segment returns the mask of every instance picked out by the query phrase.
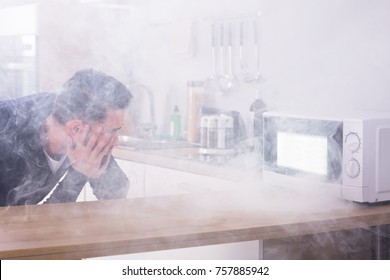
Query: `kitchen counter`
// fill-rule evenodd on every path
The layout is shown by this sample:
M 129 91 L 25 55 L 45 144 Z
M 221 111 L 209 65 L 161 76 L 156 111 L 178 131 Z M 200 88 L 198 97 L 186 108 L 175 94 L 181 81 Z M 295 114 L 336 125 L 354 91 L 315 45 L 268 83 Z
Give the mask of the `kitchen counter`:
M 277 196 L 273 193 L 254 189 L 244 193 L 236 192 L 216 192 L 204 194 L 139 198 L 119 200 L 44 205 L 4 207 L 0 208 L 0 259 L 75 259 L 180 248 L 254 240 L 294 236 L 380 225 L 390 224 L 390 204 L 371 206 L 348 202 L 330 197 L 318 196 L 297 198 L 283 193 Z
M 262 167 L 259 163 L 256 155 L 252 153 L 238 155 L 222 163 L 217 163 L 214 161 L 199 160 L 199 148 L 154 149 L 149 149 L 141 150 L 133 149 L 122 146 L 118 146 L 113 151 L 113 156 L 119 159 L 127 160 L 145 164 L 178 170 L 192 173 L 241 182 L 246 181 L 251 183 L 258 181 L 261 176 Z

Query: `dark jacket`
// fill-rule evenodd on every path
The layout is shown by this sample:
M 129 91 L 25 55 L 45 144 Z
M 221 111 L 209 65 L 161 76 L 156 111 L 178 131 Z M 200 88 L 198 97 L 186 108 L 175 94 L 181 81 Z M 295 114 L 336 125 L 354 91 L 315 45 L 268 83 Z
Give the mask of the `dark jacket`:
M 51 112 L 55 101 L 55 93 L 43 93 L 0 102 L 0 206 L 13 205 L 36 204 L 41 201 L 57 186 L 45 203 L 75 202 L 85 184 L 89 181 L 95 195 L 99 199 L 113 199 L 126 197 L 129 187 L 129 181 L 112 156 L 106 170 L 99 179 L 90 180 L 84 175 L 73 169 L 70 165 L 67 158 L 57 172 L 53 175 L 43 150 L 43 141 L 40 134 L 42 125 Z M 58 180 L 67 172 L 63 180 Z

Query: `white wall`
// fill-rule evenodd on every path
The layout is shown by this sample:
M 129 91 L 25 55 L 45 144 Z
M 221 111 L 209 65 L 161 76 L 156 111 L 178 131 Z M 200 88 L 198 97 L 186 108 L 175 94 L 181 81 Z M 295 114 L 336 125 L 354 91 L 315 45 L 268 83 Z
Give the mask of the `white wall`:
M 376 0 L 372 1 L 364 0 L 296 0 L 294 1 L 279 1 L 278 8 L 273 10 L 264 9 L 264 74 L 269 82 L 269 89 L 278 93 L 275 106 L 283 108 L 312 106 L 317 107 L 334 107 L 339 110 L 350 109 L 390 110 L 390 35 L 388 31 L 390 26 L 390 2 L 385 0 Z
M 261 95 L 271 109 L 304 109 L 369 110 L 390 111 L 390 0 L 210 0 L 192 1 L 188 0 L 140 1 L 128 1 L 134 5 L 127 9 L 107 9 L 85 6 L 77 9 L 59 5 L 59 0 L 46 7 L 41 15 L 42 38 L 46 51 L 40 53 L 43 59 L 41 80 L 46 80 L 43 89 L 48 90 L 57 86 L 79 68 L 94 67 L 106 71 L 127 83 L 138 80 L 152 88 L 156 97 L 157 116 L 160 128 L 166 127 L 166 122 L 173 105 L 177 103 L 185 116 L 187 97 L 186 84 L 188 80 L 205 79 L 211 75 L 209 22 L 213 19 L 254 15 L 261 10 L 261 56 L 264 81 L 261 87 Z M 216 98 L 219 108 L 236 109 L 247 115 L 256 88 L 244 84 L 236 93 Z

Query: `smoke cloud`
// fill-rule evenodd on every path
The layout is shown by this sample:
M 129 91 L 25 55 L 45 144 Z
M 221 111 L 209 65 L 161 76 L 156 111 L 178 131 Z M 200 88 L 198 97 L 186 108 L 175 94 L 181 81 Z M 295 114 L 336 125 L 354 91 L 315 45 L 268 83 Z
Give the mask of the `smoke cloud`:
M 387 34 L 390 27 L 390 9 L 386 0 L 361 1 L 347 0 L 306 0 L 288 1 L 248 0 L 226 1 L 221 0 L 183 1 L 174 0 L 160 1 L 91 1 L 65 0 L 57 1 L 41 0 L 38 5 L 39 13 L 38 25 L 39 91 L 58 91 L 65 80 L 78 70 L 85 68 L 95 68 L 110 74 L 130 86 L 138 83 L 146 85 L 153 92 L 158 134 L 163 134 L 168 127 L 169 113 L 176 103 L 181 110 L 183 119 L 187 117 L 188 95 L 187 80 L 205 80 L 212 75 L 211 44 L 210 24 L 234 19 L 234 23 L 260 14 L 260 60 L 262 81 L 257 85 L 242 83 L 237 91 L 227 95 L 213 97 L 213 105 L 222 110 L 237 110 L 248 123 L 250 106 L 256 95 L 264 100 L 269 109 L 292 110 L 327 108 L 332 111 L 361 110 L 388 111 L 390 107 L 390 39 Z M 313 213 L 316 209 L 345 207 L 345 203 L 336 203 L 337 199 L 328 189 L 312 189 L 310 185 L 292 188 L 275 184 L 261 184 L 258 175 L 262 169 L 260 155 L 240 155 L 225 165 L 242 172 L 243 191 L 253 186 L 269 199 L 267 203 L 260 205 L 244 196 L 236 198 L 241 201 L 239 208 L 230 211 L 258 211 L 259 215 L 277 207 L 282 213 L 292 207 L 302 213 Z M 320 238 L 329 241 L 349 238 L 363 242 L 359 231 L 355 234 L 325 234 L 312 237 L 310 243 L 321 244 Z M 214 202 L 206 199 L 197 204 L 205 209 L 213 209 Z M 269 257 L 290 258 L 286 252 L 269 252 Z M 0 132 L 7 127 L 7 123 L 0 119 Z M 353 242 L 341 247 L 349 251 Z M 32 191 L 27 184 L 24 188 L 26 194 Z M 279 203 L 274 204 L 277 195 Z

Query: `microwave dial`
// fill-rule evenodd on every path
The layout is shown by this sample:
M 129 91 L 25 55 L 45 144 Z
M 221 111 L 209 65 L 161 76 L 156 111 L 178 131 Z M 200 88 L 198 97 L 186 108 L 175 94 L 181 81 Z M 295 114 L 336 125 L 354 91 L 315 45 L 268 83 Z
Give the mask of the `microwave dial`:
M 358 176 L 360 173 L 360 165 L 358 161 L 355 159 L 353 158 L 349 160 L 345 167 L 345 170 L 347 174 L 350 178 L 354 178 Z
M 345 141 L 346 147 L 353 153 L 358 151 L 360 147 L 361 142 L 360 141 L 360 137 L 355 132 L 351 132 L 346 136 Z

